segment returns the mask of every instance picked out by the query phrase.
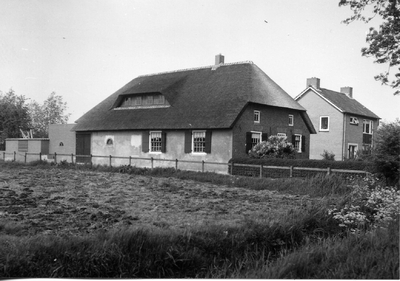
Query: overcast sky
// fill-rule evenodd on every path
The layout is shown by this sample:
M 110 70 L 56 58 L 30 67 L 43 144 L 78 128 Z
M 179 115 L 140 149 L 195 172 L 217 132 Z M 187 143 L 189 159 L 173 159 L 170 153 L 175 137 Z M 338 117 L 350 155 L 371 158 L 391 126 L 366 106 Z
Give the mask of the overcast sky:
M 365 37 L 370 25 L 360 22 L 346 25 L 340 22 L 352 14 L 348 7 L 338 7 L 339 0 L 213 0 L 140 0 L 0 0 L 0 90 L 4 93 L 11 88 L 18 94 L 42 103 L 53 91 L 62 96 L 71 114 L 70 123 L 75 121 L 86 112 L 134 78 L 140 75 L 196 67 L 212 65 L 216 54 L 224 54 L 225 62 L 252 61 L 294 98 L 306 88 L 306 78 L 315 77 L 321 78 L 321 87 L 338 91 L 344 86 L 353 86 L 353 97 L 386 121 L 393 121 L 400 116 L 400 96 L 393 96 L 394 90 L 375 81 L 373 77 L 383 71 L 387 70 L 387 66 L 373 63 L 373 59 L 361 57 L 360 49 L 366 46 Z M 372 25 L 379 26 L 379 20 L 374 18 Z

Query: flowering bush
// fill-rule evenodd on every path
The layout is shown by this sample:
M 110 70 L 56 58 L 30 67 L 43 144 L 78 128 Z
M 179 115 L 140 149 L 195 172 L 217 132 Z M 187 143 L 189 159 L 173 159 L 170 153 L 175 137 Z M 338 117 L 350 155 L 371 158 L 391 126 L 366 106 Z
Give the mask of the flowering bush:
M 291 143 L 287 141 L 287 136 L 269 136 L 268 141 L 264 141 L 254 146 L 249 152 L 249 156 L 252 158 L 295 158 L 296 153 L 294 147 Z
M 329 210 L 329 212 L 334 218 L 340 222 L 339 226 L 347 228 L 352 232 L 358 232 L 361 230 L 366 230 L 372 228 L 383 227 L 387 228 L 389 224 L 399 216 L 400 212 L 400 191 L 392 187 L 383 187 L 376 183 L 374 179 L 366 179 L 364 183 L 359 185 L 355 185 L 354 188 L 347 201 L 342 208 Z

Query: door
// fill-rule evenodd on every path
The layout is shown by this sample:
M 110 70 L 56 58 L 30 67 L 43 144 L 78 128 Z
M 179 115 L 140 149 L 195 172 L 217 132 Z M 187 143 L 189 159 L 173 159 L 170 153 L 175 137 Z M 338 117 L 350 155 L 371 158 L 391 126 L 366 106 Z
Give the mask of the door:
M 90 158 L 91 152 L 91 134 L 89 133 L 77 133 L 76 136 L 76 156 L 77 154 L 76 161 L 78 163 L 91 163 L 91 156 Z
M 348 158 L 351 159 L 355 159 L 357 151 L 358 145 L 354 144 L 349 144 L 348 147 Z

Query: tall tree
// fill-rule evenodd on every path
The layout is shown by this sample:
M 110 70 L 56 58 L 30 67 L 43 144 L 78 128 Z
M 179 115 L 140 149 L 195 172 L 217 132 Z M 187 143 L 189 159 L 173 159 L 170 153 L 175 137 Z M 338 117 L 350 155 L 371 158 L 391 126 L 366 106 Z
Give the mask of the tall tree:
M 42 105 L 38 104 L 36 101 L 32 101 L 29 106 L 29 109 L 32 120 L 32 127 L 34 131 L 34 136 L 40 138 L 44 138 L 48 137 L 49 124 L 63 124 L 67 123 L 70 115 L 66 113 L 67 103 L 63 101 L 62 96 L 56 95 L 56 93 L 52 92 Z
M 0 150 L 5 149 L 5 138 L 14 138 L 21 137 L 20 130 L 28 130 L 30 127 L 30 118 L 28 109 L 27 100 L 24 96 L 15 94 L 14 90 L 10 89 L 7 93 L 3 94 L 0 90 Z
M 376 16 L 380 17 L 384 21 L 377 30 L 375 28 L 371 27 L 366 37 L 366 41 L 369 46 L 361 49 L 362 56 L 371 57 L 369 56 L 375 57 L 375 62 L 381 64 L 388 64 L 388 70 L 375 76 L 375 79 L 383 84 L 388 85 L 395 89 L 394 95 L 400 94 L 400 66 L 400 0 L 340 0 L 339 6 L 349 6 L 353 13 L 353 15 L 342 22 L 348 24 L 356 20 L 359 20 L 368 23 Z M 370 16 L 366 16 L 366 9 L 372 8 L 372 13 Z M 399 72 L 390 75 L 391 68 L 399 70 Z

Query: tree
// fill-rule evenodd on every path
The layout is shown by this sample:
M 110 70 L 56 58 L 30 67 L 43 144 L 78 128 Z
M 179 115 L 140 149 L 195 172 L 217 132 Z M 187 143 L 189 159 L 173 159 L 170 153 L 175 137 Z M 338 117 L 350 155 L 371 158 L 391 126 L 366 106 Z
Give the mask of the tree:
M 400 167 L 400 119 L 396 119 L 393 123 L 382 123 L 379 127 L 377 133 L 377 137 L 374 154 L 374 161 L 377 169 L 386 179 L 388 185 L 399 183 Z
M 28 130 L 30 127 L 30 118 L 28 109 L 28 105 L 26 103 L 26 99 L 24 96 L 15 94 L 14 90 L 10 89 L 7 93 L 3 94 L 0 90 L 0 150 L 5 150 L 5 138 L 16 138 L 21 137 L 20 130 Z
M 287 137 L 275 136 L 270 136 L 267 141 L 264 141 L 254 146 L 249 152 L 249 156 L 252 158 L 295 158 L 296 153 L 293 145 L 289 142 L 287 142 Z
M 354 12 L 352 16 L 343 21 L 344 23 L 348 24 L 356 20 L 359 20 L 368 23 L 376 16 L 381 17 L 383 21 L 378 30 L 372 27 L 370 29 L 366 37 L 366 42 L 370 45 L 361 49 L 362 55 L 368 57 L 375 57 L 375 63 L 384 64 L 388 63 L 388 70 L 375 76 L 375 80 L 380 81 L 383 85 L 388 85 L 395 89 L 395 95 L 400 94 L 400 67 L 398 67 L 400 64 L 400 0 L 340 0 L 339 6 L 350 6 L 350 9 Z M 393 67 L 398 68 L 399 72 L 390 77 L 390 69 Z M 364 11 L 370 7 L 372 8 L 372 16 L 365 16 L 366 11 Z
M 29 106 L 29 109 L 32 121 L 32 127 L 34 131 L 34 136 L 40 138 L 47 138 L 48 134 L 49 124 L 67 124 L 70 114 L 66 114 L 67 104 L 66 102 L 63 102 L 62 96 L 58 96 L 55 92 L 52 92 L 42 105 L 38 104 L 36 101 L 32 101 Z

